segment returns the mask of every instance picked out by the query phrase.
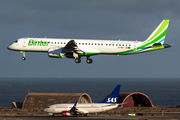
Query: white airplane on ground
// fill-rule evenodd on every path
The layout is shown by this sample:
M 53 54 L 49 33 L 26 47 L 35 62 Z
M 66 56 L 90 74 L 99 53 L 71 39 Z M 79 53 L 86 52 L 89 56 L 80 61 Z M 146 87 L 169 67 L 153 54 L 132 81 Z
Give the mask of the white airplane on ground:
M 166 48 L 171 47 L 171 46 L 167 44 L 163 44 L 165 39 L 167 29 L 169 24 L 169 20 L 163 20 L 159 25 L 153 32 L 145 41 L 141 42 L 136 40 L 136 41 L 120 41 L 104 40 L 97 40 L 77 39 L 64 39 L 44 38 L 21 38 L 12 43 L 8 46 L 8 49 L 16 51 L 20 51 L 20 53 L 23 53 L 23 58 L 21 59 L 25 60 L 25 52 L 47 52 L 49 57 L 60 58 L 64 58 L 65 56 L 68 58 L 74 58 L 76 63 L 80 63 L 81 61 L 81 57 L 86 56 L 87 58 L 87 63 L 92 63 L 92 59 L 90 59 L 90 56 L 102 54 L 115 55 L 127 55 L 140 53 L 157 50 Z
M 51 105 L 47 108 L 46 108 L 43 110 L 51 115 L 58 114 L 64 115 L 62 116 L 66 116 L 81 115 L 87 116 L 88 113 L 94 113 L 101 112 L 113 109 L 117 107 L 119 106 L 117 105 L 122 105 L 117 103 L 120 89 L 121 86 L 119 85 L 117 85 L 115 89 L 112 92 L 104 101 L 97 103 L 77 103 L 77 102 L 74 104 L 66 103 L 68 104 L 57 104 Z

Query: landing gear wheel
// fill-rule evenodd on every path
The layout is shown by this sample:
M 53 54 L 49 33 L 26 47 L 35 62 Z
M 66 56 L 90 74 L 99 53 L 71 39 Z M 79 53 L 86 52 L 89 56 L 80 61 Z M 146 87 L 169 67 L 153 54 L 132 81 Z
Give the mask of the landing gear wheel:
M 75 59 L 75 61 L 76 63 L 80 63 L 81 61 L 81 59 L 77 58 L 79 59 Z
M 26 60 L 26 57 L 22 57 L 22 60 Z
M 26 60 L 25 53 L 24 51 L 21 51 L 19 52 L 23 54 L 22 60 Z
M 92 59 L 88 59 L 85 61 L 89 64 L 90 64 L 94 61 Z

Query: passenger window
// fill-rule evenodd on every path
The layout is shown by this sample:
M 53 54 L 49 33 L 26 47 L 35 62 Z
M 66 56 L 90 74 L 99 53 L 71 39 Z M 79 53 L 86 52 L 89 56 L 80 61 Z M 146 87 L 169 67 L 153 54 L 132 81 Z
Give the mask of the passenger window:
M 53 42 L 50 43 L 53 44 Z

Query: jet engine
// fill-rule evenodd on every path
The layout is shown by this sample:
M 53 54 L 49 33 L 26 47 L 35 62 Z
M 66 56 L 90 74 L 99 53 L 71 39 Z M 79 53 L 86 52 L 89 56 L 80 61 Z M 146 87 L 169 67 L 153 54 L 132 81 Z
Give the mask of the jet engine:
M 51 57 L 60 58 L 64 58 L 65 54 L 64 52 L 63 54 L 63 48 L 49 48 L 48 52 L 48 56 Z
M 62 113 L 62 116 L 71 116 L 71 115 L 70 111 L 62 111 L 61 115 Z

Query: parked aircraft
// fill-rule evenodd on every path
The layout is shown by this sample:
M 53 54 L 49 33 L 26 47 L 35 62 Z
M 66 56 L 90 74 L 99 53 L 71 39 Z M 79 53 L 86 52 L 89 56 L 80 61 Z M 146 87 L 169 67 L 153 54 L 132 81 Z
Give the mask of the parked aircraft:
M 103 54 L 112 55 L 128 55 L 141 53 L 151 51 L 167 48 L 172 46 L 168 44 L 164 44 L 166 33 L 169 24 L 169 20 L 163 20 L 159 25 L 145 41 L 141 42 L 136 40 L 134 41 L 128 41 L 120 40 L 116 41 L 110 40 L 102 40 L 74 39 L 70 39 L 40 38 L 21 38 L 10 44 L 8 47 L 9 50 L 19 51 L 23 54 L 23 58 L 21 59 L 25 60 L 26 59 L 25 54 L 25 52 L 47 52 L 49 57 L 58 58 L 65 58 L 63 57 L 71 58 L 75 59 L 76 64 L 81 62 L 81 57 L 85 56 L 87 58 L 86 62 L 90 64 L 94 61 L 89 57 L 91 56 Z
M 44 111 L 49 113 L 50 115 L 59 114 L 63 115 L 64 116 L 82 115 L 87 116 L 88 113 L 96 113 L 105 111 L 113 109 L 117 107 L 119 106 L 117 105 L 122 105 L 117 103 L 120 89 L 121 85 L 117 85 L 110 95 L 103 101 L 98 103 L 77 103 L 77 101 L 76 100 L 75 104 L 65 103 L 67 104 L 58 104 L 50 105 L 48 108 L 44 109 Z

